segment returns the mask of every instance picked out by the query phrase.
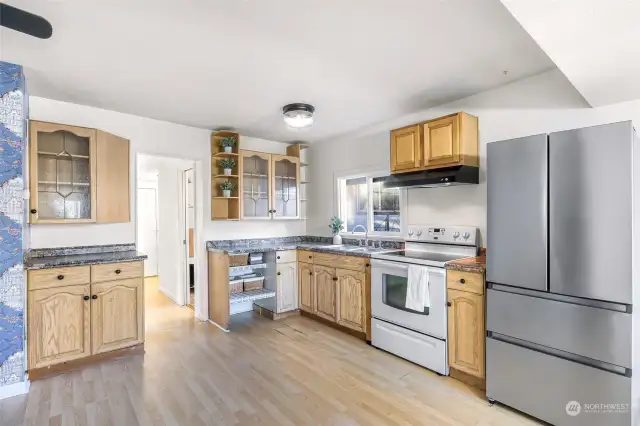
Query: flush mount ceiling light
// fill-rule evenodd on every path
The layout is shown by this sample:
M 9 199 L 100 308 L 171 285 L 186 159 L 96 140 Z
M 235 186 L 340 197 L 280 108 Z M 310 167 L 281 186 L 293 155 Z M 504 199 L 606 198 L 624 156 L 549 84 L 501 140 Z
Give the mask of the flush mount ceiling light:
M 305 128 L 311 126 L 314 122 L 314 115 L 315 108 L 311 105 L 303 103 L 294 103 L 283 106 L 283 119 L 288 126 L 295 128 Z

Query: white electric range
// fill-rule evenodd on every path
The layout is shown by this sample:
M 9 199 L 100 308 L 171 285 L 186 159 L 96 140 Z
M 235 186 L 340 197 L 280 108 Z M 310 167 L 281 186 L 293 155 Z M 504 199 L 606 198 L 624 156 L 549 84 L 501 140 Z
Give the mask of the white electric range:
M 476 256 L 478 251 L 478 229 L 474 227 L 419 225 L 409 226 L 404 251 L 373 254 L 371 262 L 372 274 L 371 300 L 372 306 L 372 345 L 430 369 L 442 375 L 449 375 L 447 356 L 447 308 L 445 264 L 450 261 Z M 405 307 L 409 265 L 420 265 L 426 267 L 428 271 L 430 299 L 430 307 L 417 311 Z

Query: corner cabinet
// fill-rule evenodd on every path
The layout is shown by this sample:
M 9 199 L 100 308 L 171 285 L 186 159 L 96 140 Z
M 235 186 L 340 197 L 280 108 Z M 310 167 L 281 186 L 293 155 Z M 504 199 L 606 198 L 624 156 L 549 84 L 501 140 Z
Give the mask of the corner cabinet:
M 240 170 L 241 210 L 241 219 L 300 219 L 300 199 L 299 195 L 300 181 L 300 166 L 298 157 L 262 153 L 254 151 L 240 150 L 239 159 Z
M 391 173 L 401 173 L 442 168 L 462 165 L 479 166 L 478 147 L 478 118 L 462 112 L 454 114 L 394 130 L 390 133 L 390 165 Z
M 30 121 L 30 149 L 29 153 L 30 169 L 30 223 L 35 224 L 51 223 L 130 222 L 129 193 L 129 141 L 99 130 L 53 123 Z

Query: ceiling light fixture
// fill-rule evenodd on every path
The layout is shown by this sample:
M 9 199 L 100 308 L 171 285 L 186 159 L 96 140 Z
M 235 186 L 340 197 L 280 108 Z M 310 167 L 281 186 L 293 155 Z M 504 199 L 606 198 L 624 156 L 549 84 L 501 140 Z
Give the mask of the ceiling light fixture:
M 282 110 L 283 112 L 283 119 L 288 126 L 295 128 L 305 128 L 311 126 L 314 122 L 314 114 L 315 108 L 311 105 L 303 103 L 293 103 L 284 106 Z

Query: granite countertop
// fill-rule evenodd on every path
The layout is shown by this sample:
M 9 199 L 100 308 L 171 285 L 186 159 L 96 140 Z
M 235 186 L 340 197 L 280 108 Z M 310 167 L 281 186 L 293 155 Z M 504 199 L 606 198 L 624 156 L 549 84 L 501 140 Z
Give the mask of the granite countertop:
M 58 255 L 40 257 L 26 258 L 24 262 L 24 269 L 29 270 L 45 269 L 61 267 L 76 266 L 122 262 L 145 260 L 148 256 L 135 250 L 130 251 L 107 252 L 78 254 Z
M 232 247 L 224 248 L 209 248 L 208 251 L 225 251 L 230 254 L 256 253 L 261 252 L 302 249 L 311 251 L 338 254 L 350 256 L 365 257 L 370 257 L 374 253 L 391 252 L 401 250 L 397 248 L 384 248 L 360 247 L 348 244 L 337 246 L 331 244 L 302 242 L 277 242 L 273 243 L 256 244 L 240 245 L 236 245 Z M 358 250 L 352 251 L 350 249 L 358 248 Z
M 474 273 L 485 273 L 486 267 L 486 256 L 478 256 L 452 261 L 445 264 L 445 269 L 450 270 Z

